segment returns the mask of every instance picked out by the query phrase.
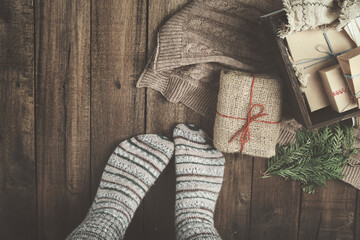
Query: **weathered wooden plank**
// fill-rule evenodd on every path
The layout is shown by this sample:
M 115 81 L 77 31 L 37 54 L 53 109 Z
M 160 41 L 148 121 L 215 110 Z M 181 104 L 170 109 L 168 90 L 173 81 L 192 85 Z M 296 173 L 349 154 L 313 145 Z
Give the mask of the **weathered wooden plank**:
M 354 240 L 359 239 L 360 239 L 360 192 L 358 189 L 357 191 L 356 208 L 355 214 L 354 231 Z
M 228 154 L 226 158 L 225 177 L 223 185 L 216 208 L 215 225 L 223 239 L 247 239 L 249 235 L 249 224 L 251 191 L 252 169 L 252 160 L 248 157 L 240 157 Z M 174 232 L 175 177 L 174 163 L 172 160 L 169 165 L 145 199 L 145 236 L 151 239 L 175 239 Z M 173 128 L 179 123 L 192 123 L 198 125 L 211 135 L 213 130 L 213 121 L 202 117 L 198 114 L 184 106 L 180 104 L 174 104 L 169 102 L 156 91 L 149 89 L 147 91 L 147 132 L 159 133 L 171 137 Z M 149 57 L 154 47 L 156 39 L 156 34 L 160 25 L 166 21 L 172 14 L 185 5 L 188 1 L 175 0 L 165 1 L 156 0 L 158 1 L 150 1 L 149 10 Z
M 0 239 L 36 239 L 36 181 L 35 168 L 34 99 L 34 69 L 33 65 L 34 55 L 34 39 L 33 35 L 34 27 L 32 1 L 8 0 L 0 1 L 0 227 Z
M 65 0 L 48 1 L 36 0 L 35 5 L 36 66 L 37 100 L 36 114 L 37 154 L 38 192 L 38 239 L 63 239 L 84 218 L 90 203 L 90 71 L 90 0 L 75 1 Z
M 147 195 L 144 202 L 144 235 L 148 239 L 175 239 L 175 222 L 174 218 L 175 198 L 175 171 L 174 160 L 172 160 Z M 172 138 L 172 132 L 177 123 L 182 123 L 186 122 L 195 124 L 201 127 L 201 117 L 190 109 L 180 104 L 174 104 L 167 101 L 160 93 L 147 88 L 147 114 L 146 131 L 149 133 L 157 133 Z M 185 0 L 154 0 L 149 2 L 148 35 L 149 40 L 148 45 L 149 50 L 148 57 L 150 57 L 155 46 L 156 40 L 156 35 L 161 25 L 176 11 L 185 5 L 189 1 Z
M 265 159 L 259 158 L 254 159 L 253 181 L 252 194 L 251 209 L 250 238 L 256 240 L 256 239 L 267 240 L 265 239 L 274 240 L 272 239 L 282 240 L 297 239 L 300 197 L 300 187 L 299 183 L 292 181 L 286 181 L 279 177 L 273 177 L 262 179 L 262 172 L 265 172 L 267 164 Z
M 326 188 L 318 188 L 314 194 L 310 195 L 303 193 L 300 216 L 299 227 L 299 240 L 334 240 L 339 239 L 346 240 L 350 240 L 354 239 L 354 228 L 356 201 L 356 190 L 351 186 L 339 181 L 332 181 L 327 183 Z
M 91 70 L 92 74 L 91 87 L 91 104 L 92 108 L 91 123 L 91 152 L 92 200 L 96 192 L 105 165 L 111 153 L 119 142 L 135 135 L 145 132 L 144 114 L 145 110 L 145 89 L 136 89 L 135 84 L 145 65 L 146 51 L 146 23 L 147 7 L 146 0 L 130 1 L 100 1 L 92 0 L 92 17 Z M 140 206 L 126 234 L 126 239 L 144 239 L 142 232 L 143 223 L 142 206 Z
M 226 160 L 224 181 L 217 205 L 215 219 L 216 227 L 223 239 L 230 240 L 249 239 L 250 219 L 250 214 L 251 200 L 253 159 L 249 156 L 238 156 L 238 154 L 225 154 Z

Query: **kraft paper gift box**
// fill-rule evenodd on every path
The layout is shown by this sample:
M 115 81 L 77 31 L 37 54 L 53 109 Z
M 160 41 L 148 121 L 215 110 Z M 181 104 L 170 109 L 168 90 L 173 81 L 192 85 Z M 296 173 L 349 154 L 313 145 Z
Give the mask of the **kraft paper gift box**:
M 338 60 L 343 73 L 350 88 L 351 92 L 357 99 L 357 103 L 360 109 L 360 47 L 358 47 L 341 55 L 337 57 Z
M 354 102 L 345 79 L 339 64 L 337 64 L 324 69 L 319 71 L 325 90 L 327 96 L 331 106 L 334 110 L 340 113 L 356 108 L 357 106 L 356 102 Z
M 327 52 L 330 52 L 328 44 L 322 31 L 317 29 L 313 30 L 309 30 L 295 33 L 286 37 L 289 51 L 293 62 L 298 68 L 302 69 L 302 74 L 309 74 L 308 86 L 303 90 L 311 112 L 313 112 L 326 107 L 329 106 L 329 102 L 325 92 L 319 72 L 320 70 L 335 64 L 333 57 L 329 56 Z M 334 30 L 327 30 L 326 33 L 334 53 L 339 53 L 355 47 L 355 43 L 350 38 L 345 31 L 338 32 Z M 299 62 L 306 63 L 297 65 Z M 306 61 L 310 59 L 310 62 Z

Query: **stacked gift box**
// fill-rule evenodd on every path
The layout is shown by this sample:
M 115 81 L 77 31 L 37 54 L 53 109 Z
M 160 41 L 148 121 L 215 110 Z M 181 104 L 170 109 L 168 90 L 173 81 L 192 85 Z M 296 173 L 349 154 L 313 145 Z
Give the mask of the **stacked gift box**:
M 300 32 L 289 35 L 286 39 L 291 58 L 295 68 L 306 79 L 305 83 L 302 81 L 304 94 L 311 112 L 330 106 L 336 111 L 340 113 L 353 109 L 357 107 L 356 93 L 360 91 L 360 80 L 358 84 L 354 78 L 360 71 L 360 48 L 356 48 L 356 44 L 344 30 L 340 31 L 330 30 L 324 31 L 315 29 Z
M 359 25 L 360 17 L 352 21 L 340 31 L 325 28 L 308 30 L 293 33 L 282 39 L 277 36 L 279 27 L 284 16 L 280 14 L 268 18 L 269 27 L 271 36 L 269 37 L 274 39 L 279 51 L 278 61 L 283 77 L 287 83 L 293 104 L 293 109 L 297 110 L 298 120 L 304 124 L 307 128 L 311 129 L 320 127 L 359 115 L 360 115 L 360 45 L 360 29 Z

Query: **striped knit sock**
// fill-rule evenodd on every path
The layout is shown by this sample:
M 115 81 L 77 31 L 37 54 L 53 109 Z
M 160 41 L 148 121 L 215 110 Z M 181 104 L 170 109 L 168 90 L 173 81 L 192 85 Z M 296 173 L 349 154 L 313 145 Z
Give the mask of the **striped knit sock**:
M 126 230 L 134 214 L 142 199 L 148 190 L 153 184 L 168 163 L 173 154 L 174 148 L 174 144 L 170 141 L 164 138 L 154 134 L 146 134 L 131 138 L 120 143 L 111 156 L 104 170 L 98 190 L 95 199 L 87 216 L 80 226 L 71 233 L 68 239 L 123 239 Z
M 176 180 L 176 202 L 175 207 L 176 229 L 176 235 L 178 240 L 192 240 L 197 239 L 216 240 L 221 239 L 214 226 L 214 212 L 217 198 L 222 185 L 224 170 L 224 164 L 225 160 L 223 154 L 214 148 L 210 143 L 208 136 L 203 131 L 192 125 L 179 124 L 174 130 L 175 152 Z

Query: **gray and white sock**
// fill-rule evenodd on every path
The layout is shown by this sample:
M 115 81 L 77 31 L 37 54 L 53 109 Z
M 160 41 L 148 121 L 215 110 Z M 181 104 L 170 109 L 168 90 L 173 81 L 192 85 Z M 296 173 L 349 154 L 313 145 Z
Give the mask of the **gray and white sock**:
M 206 133 L 193 125 L 179 124 L 174 130 L 173 135 L 175 143 L 176 188 L 176 202 L 175 207 L 176 235 L 178 240 L 191 240 L 198 239 L 217 240 L 221 238 L 214 226 L 214 211 L 219 192 L 221 188 L 223 179 L 225 158 L 222 153 L 217 150 L 210 144 L 210 140 Z
M 126 230 L 133 217 L 134 213 L 148 190 L 154 183 L 160 174 L 167 165 L 173 154 L 174 148 L 174 143 L 165 138 L 154 134 L 144 134 L 121 142 L 110 157 L 103 173 L 99 187 L 94 201 L 88 214 L 83 222 L 69 235 L 67 239 L 106 239 L 110 240 L 119 239 L 123 239 Z

